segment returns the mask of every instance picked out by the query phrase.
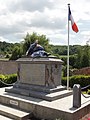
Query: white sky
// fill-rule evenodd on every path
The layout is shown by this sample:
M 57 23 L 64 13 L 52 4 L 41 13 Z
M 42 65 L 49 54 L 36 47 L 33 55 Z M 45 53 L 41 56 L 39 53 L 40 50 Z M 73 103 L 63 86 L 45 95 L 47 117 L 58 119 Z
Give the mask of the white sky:
M 79 29 L 79 32 L 77 33 L 73 32 L 71 28 L 71 23 L 70 26 L 70 45 L 74 45 L 78 44 L 81 45 L 85 45 L 86 43 L 90 38 L 90 0 L 0 0 L 0 41 L 12 42 L 13 43 L 17 42 L 21 42 L 25 36 L 26 36 L 27 32 L 31 34 L 34 32 L 41 35 L 44 34 L 50 40 L 50 44 L 59 45 L 67 45 L 67 43 L 68 35 L 67 37 L 68 30 L 67 26 L 68 20 L 67 21 L 68 15 L 68 5 L 66 4 L 70 3 L 72 13 L 74 20 L 76 23 Z

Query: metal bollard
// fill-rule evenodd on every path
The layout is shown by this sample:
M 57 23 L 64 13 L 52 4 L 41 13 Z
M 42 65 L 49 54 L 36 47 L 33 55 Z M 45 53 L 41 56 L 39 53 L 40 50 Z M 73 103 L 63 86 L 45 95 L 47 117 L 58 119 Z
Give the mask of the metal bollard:
M 81 86 L 78 84 L 74 84 L 73 89 L 73 107 L 77 108 L 81 107 Z

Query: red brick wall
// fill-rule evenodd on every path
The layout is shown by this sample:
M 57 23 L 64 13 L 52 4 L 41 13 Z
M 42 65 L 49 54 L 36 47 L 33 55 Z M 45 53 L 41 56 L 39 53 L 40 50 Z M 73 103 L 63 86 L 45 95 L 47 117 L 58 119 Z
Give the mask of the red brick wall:
M 90 67 L 86 67 L 81 69 L 75 70 L 73 71 L 73 75 L 90 75 Z

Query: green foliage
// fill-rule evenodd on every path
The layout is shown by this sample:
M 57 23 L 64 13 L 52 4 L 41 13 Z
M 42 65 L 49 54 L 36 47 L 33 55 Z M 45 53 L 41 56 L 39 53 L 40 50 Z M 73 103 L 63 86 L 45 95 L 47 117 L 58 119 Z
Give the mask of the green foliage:
M 83 87 L 84 87 L 90 84 L 90 76 L 80 75 L 75 75 L 77 76 L 73 76 L 69 77 L 69 84 L 71 88 L 72 88 L 74 84 L 80 84 L 82 88 Z M 62 84 L 66 86 L 67 82 L 67 77 L 62 77 Z
M 74 68 L 76 67 L 77 55 L 75 53 L 74 55 L 70 55 L 69 57 L 69 61 L 70 67 L 71 65 L 73 69 Z
M 5 42 L 0 42 L 0 54 L 5 55 L 6 53 L 11 54 L 13 49 L 14 45 L 13 43 L 8 43 L 4 41 Z
M 78 48 L 77 56 L 75 68 L 81 68 L 90 66 L 90 46 L 86 45 L 85 46 Z
M 55 54 L 63 55 L 67 55 L 67 46 L 63 46 L 57 45 L 56 46 L 52 45 L 51 48 L 52 53 Z
M 90 46 L 87 45 L 83 46 L 74 46 L 74 48 L 70 47 L 71 48 L 70 51 L 73 51 L 69 53 L 73 53 L 74 53 L 75 54 L 72 55 L 70 54 L 69 57 L 69 65 L 73 67 L 71 68 L 76 68 L 80 69 L 81 68 L 90 66 Z M 62 56 L 61 54 L 60 58 L 64 61 L 64 65 L 67 65 L 67 54 L 66 56 Z M 72 50 L 77 49 L 77 53 L 76 51 L 75 53 L 74 52 L 74 51 Z
M 0 87 L 4 87 L 5 85 L 2 82 L 4 82 L 5 79 L 5 76 L 1 74 L 0 74 Z M 2 82 L 1 81 L 2 81 Z
M 50 51 L 49 41 L 48 37 L 47 39 L 45 35 L 38 35 L 38 34 L 33 32 L 33 34 L 31 34 L 27 33 L 26 37 L 24 39 L 23 44 L 24 42 L 23 47 L 23 53 L 25 54 L 28 49 L 30 45 L 30 44 L 34 43 L 37 38 L 38 40 L 40 45 L 42 45 L 45 49 L 46 51 Z
M 10 55 L 7 53 L 5 58 L 10 58 Z
M 19 58 L 24 54 L 25 54 L 30 45 L 31 44 L 37 39 L 39 40 L 39 44 L 41 44 L 45 49 L 45 50 L 55 56 L 57 56 L 57 58 L 61 58 L 64 62 L 65 67 L 67 64 L 67 46 L 63 45 L 64 46 L 58 45 L 50 45 L 49 43 L 49 39 L 44 35 L 40 35 L 34 32 L 31 34 L 27 33 L 24 39 L 25 40 L 20 43 L 14 43 L 14 44 L 12 43 L 0 42 L 0 57 L 2 57 L 6 56 L 6 58 L 10 58 L 10 60 L 15 60 Z M 80 69 L 81 68 L 90 66 L 90 46 L 87 44 L 83 46 L 79 45 L 70 45 L 69 48 L 69 55 L 70 53 L 69 60 L 69 65 L 73 67 L 71 68 L 76 68 Z
M 21 57 L 22 55 L 22 48 L 19 46 L 15 46 L 15 48 L 13 50 L 12 54 L 10 58 L 10 60 L 15 60 Z
M 52 45 L 51 48 L 53 54 L 66 55 L 67 55 L 67 46 L 63 45 L 65 46 L 57 45 Z M 69 54 L 72 55 L 77 54 L 79 48 L 81 48 L 82 50 L 83 46 L 77 45 L 73 45 L 71 46 L 70 44 L 69 49 Z
M 66 77 L 67 75 L 67 66 L 65 66 L 67 65 L 63 66 L 62 73 L 63 71 L 63 77 Z M 72 76 L 72 71 L 71 73 L 72 66 L 69 65 L 69 76 Z
M 71 68 L 75 68 L 76 67 L 77 55 L 76 54 L 74 55 L 70 55 L 69 58 L 69 65 L 73 67 Z M 60 57 L 63 62 L 64 60 L 64 65 L 67 65 L 67 56 L 60 56 L 59 59 Z
M 81 59 L 81 67 L 88 67 L 90 64 L 90 60 L 89 47 L 90 46 L 86 45 L 83 50 L 82 56 Z
M 9 84 L 16 82 L 17 78 L 17 74 L 12 74 L 8 75 L 5 75 L 5 82 L 7 82 Z
M 17 80 L 17 74 L 4 75 L 0 74 L 0 87 L 4 87 L 9 85 L 6 84 L 11 84 L 16 82 Z M 5 83 L 5 84 L 4 85 L 4 83 Z

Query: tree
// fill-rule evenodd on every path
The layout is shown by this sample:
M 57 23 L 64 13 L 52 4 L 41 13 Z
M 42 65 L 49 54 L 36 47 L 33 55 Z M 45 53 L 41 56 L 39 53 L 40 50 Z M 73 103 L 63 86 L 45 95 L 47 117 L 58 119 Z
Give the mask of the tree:
M 47 36 L 43 35 L 36 35 L 38 34 L 33 32 L 31 35 L 28 33 L 27 34 L 25 38 L 24 37 L 23 46 L 23 53 L 25 54 L 28 49 L 31 43 L 32 45 L 33 41 L 34 43 L 37 38 L 39 42 L 39 44 L 43 46 L 48 53 L 50 50 L 49 39 L 45 37 Z
M 86 45 L 83 50 L 83 53 L 81 59 L 81 67 L 83 68 L 84 67 L 88 67 L 90 64 L 90 58 L 89 51 L 89 47 L 90 46 Z
M 82 46 L 78 48 L 77 56 L 75 68 L 79 68 L 79 69 L 84 67 L 88 67 L 90 64 L 90 48 L 88 44 L 84 45 L 86 46 Z
M 33 32 L 33 34 L 31 34 L 27 33 L 26 37 L 24 38 L 24 42 L 23 40 L 20 44 L 17 44 L 17 43 L 13 45 L 15 46 L 12 52 L 12 54 L 10 58 L 10 60 L 15 60 L 19 58 L 24 54 L 25 54 L 28 49 L 30 45 L 30 44 L 34 43 L 37 38 L 38 40 L 40 45 L 42 45 L 44 47 L 45 51 L 49 52 L 50 50 L 49 39 L 45 37 L 47 36 L 43 35 L 36 35 L 38 34 Z
M 77 51 L 76 60 L 75 64 L 76 62 L 75 67 L 76 68 L 81 68 L 81 57 L 83 53 L 82 54 L 82 50 L 80 46 Z
M 5 55 L 8 53 L 9 54 L 13 53 L 12 52 L 12 48 L 13 50 L 14 44 L 12 43 L 8 43 L 4 41 L 2 43 L 0 40 L 0 54 Z
M 18 46 L 14 46 L 16 47 L 14 48 L 12 54 L 10 58 L 10 60 L 15 60 L 21 57 L 22 55 L 22 48 Z

